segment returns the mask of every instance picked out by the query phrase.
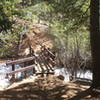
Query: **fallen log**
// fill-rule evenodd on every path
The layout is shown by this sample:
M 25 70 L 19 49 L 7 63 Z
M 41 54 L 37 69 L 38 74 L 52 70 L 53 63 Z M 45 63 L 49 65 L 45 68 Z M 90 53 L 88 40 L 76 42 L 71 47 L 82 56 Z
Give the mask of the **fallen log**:
M 7 65 L 19 64 L 22 63 L 27 62 L 35 59 L 33 58 L 35 57 L 27 57 L 29 58 L 25 58 L 12 61 L 7 61 L 6 64 Z

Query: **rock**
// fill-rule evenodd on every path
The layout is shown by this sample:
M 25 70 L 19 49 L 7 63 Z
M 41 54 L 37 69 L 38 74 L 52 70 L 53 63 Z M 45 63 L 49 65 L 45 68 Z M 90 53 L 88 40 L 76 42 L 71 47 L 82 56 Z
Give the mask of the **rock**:
M 59 78 L 57 79 L 64 80 L 64 76 L 62 75 L 60 75 L 56 77 Z

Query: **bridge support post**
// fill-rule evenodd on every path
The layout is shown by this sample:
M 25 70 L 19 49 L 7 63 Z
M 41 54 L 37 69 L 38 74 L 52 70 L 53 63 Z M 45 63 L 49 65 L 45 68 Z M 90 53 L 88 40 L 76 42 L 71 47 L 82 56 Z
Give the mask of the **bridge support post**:
M 15 82 L 15 74 L 13 74 L 11 79 L 10 80 L 10 81 Z M 12 71 L 15 71 L 15 65 L 13 63 L 12 67 Z

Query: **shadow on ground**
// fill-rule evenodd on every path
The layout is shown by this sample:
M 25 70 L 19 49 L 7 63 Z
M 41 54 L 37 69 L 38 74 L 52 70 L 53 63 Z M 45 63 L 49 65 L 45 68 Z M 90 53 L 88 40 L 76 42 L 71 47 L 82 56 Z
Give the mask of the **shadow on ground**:
M 90 89 L 88 89 L 82 85 L 81 87 L 81 83 L 77 85 L 78 84 L 73 83 L 63 84 L 61 80 L 57 80 L 53 78 L 54 79 L 49 80 L 48 78 L 46 79 L 42 79 L 42 78 L 37 80 L 33 83 L 30 83 L 22 84 L 18 86 L 15 88 L 9 89 L 2 92 L 0 92 L 0 100 L 100 100 L 99 98 L 97 99 L 90 99 L 93 98 L 89 95 L 91 95 Z

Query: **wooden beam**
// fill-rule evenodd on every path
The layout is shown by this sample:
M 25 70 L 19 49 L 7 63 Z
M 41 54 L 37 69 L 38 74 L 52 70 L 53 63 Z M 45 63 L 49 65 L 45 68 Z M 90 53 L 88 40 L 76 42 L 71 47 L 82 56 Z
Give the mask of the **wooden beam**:
M 41 72 L 37 72 L 39 73 L 35 73 L 36 75 L 43 74 L 54 74 L 54 72 L 43 72 L 45 73 Z
M 54 58 L 55 56 L 50 50 L 46 49 Z
M 22 68 L 21 68 L 15 71 L 5 73 L 8 75 L 12 75 L 15 74 L 19 72 L 23 72 L 31 69 L 35 66 L 33 65 L 29 66 L 26 67 Z
M 29 61 L 34 60 L 35 57 L 27 57 L 29 58 L 25 58 L 12 61 L 7 61 L 6 64 L 7 65 L 19 64 L 25 62 Z

